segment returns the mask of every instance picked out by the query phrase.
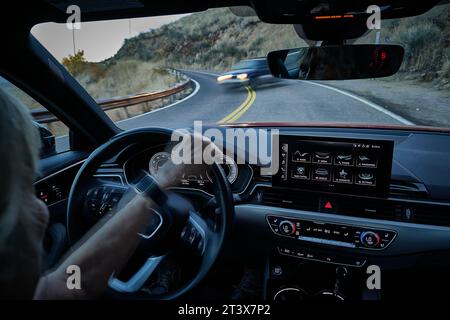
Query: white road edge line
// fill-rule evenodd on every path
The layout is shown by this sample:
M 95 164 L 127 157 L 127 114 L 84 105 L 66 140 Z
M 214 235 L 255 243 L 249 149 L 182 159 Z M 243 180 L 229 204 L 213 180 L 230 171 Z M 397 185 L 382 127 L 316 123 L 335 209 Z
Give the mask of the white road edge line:
M 191 81 L 193 81 L 195 85 L 195 88 L 193 92 L 188 96 L 174 103 L 167 106 L 150 111 L 136 116 L 130 118 L 117 121 L 114 123 L 116 124 L 139 118 L 140 117 L 153 113 L 155 113 L 174 106 L 186 101 L 187 100 L 191 98 L 197 94 L 200 88 L 200 84 L 195 80 L 191 78 Z
M 350 93 L 330 86 L 310 81 L 302 81 L 309 84 L 318 86 L 326 88 L 342 94 L 361 102 L 378 111 L 383 113 L 400 122 L 406 125 L 415 125 L 414 123 L 388 110 L 379 105 L 362 98 Z

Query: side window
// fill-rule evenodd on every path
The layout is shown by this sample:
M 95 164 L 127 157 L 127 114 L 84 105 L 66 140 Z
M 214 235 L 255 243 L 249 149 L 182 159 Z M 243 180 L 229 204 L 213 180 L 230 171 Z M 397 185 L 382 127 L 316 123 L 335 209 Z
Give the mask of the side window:
M 29 110 L 34 120 L 34 124 L 39 128 L 42 143 L 41 156 L 46 157 L 56 153 L 67 151 L 70 149 L 68 133 L 69 135 L 69 130 L 67 126 L 60 121 L 44 107 L 30 96 L 7 80 L 0 76 L 0 88 L 8 94 L 14 97 L 23 103 Z

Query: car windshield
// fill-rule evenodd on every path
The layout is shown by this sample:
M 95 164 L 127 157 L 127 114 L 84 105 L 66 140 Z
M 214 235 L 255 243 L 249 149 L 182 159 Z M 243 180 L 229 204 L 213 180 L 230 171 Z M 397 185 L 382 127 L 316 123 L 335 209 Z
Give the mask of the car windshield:
M 399 125 L 450 127 L 450 28 L 449 24 L 450 4 L 436 7 L 419 16 L 381 21 L 381 30 L 373 30 L 356 40 L 355 44 L 399 44 L 405 49 L 405 55 L 399 71 L 392 76 L 374 79 L 320 81 L 275 79 L 266 68 L 260 68 L 267 63 L 262 57 L 274 50 L 303 47 L 315 44 L 307 43 L 296 32 L 293 25 L 270 24 L 262 22 L 255 16 L 235 16 L 229 8 L 212 9 L 199 13 L 132 19 L 81 23 L 81 29 L 70 30 L 66 24 L 47 23 L 34 26 L 32 33 L 74 77 L 98 103 L 118 126 L 125 129 L 147 126 L 161 126 L 173 128 L 184 128 L 193 125 L 194 121 L 202 121 L 206 124 L 226 124 L 244 122 L 349 124 L 354 123 L 372 126 L 381 125 Z M 246 68 L 244 73 L 229 71 Z

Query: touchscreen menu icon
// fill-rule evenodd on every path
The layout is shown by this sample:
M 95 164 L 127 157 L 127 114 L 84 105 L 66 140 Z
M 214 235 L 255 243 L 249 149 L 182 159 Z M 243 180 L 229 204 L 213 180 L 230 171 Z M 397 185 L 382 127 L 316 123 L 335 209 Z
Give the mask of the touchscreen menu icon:
M 297 165 L 293 167 L 291 176 L 295 179 L 309 179 L 310 177 L 310 170 L 308 166 L 302 165 Z
M 353 154 L 344 152 L 342 153 L 340 153 L 336 154 L 334 161 L 336 165 L 349 166 L 353 166 L 354 164 L 354 158 Z
M 332 156 L 330 152 L 321 152 L 315 151 L 314 154 L 313 162 L 315 163 L 324 164 L 331 164 L 332 162 Z
M 298 149 L 294 151 L 292 155 L 292 161 L 294 162 L 298 162 L 307 163 L 311 162 L 311 153 L 304 150 L 302 150 Z
M 328 167 L 318 166 L 313 169 L 313 180 L 320 181 L 330 181 L 330 168 Z
M 353 172 L 351 168 L 343 167 L 335 167 L 334 170 L 333 181 L 339 183 L 353 184 Z
M 357 156 L 356 163 L 357 167 L 375 168 L 377 167 L 377 158 L 373 155 L 369 153 L 361 153 Z
M 361 169 L 356 173 L 355 183 L 360 185 L 371 186 L 375 186 L 376 184 L 376 177 L 374 172 L 372 171 Z

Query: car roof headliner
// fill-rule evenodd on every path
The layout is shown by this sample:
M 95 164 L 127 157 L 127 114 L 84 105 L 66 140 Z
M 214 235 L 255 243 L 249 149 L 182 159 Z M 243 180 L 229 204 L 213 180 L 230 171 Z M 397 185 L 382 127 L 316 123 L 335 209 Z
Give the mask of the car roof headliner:
M 175 14 L 189 13 L 207 10 L 209 8 L 225 7 L 241 5 L 250 5 L 249 0 L 186 0 L 182 1 L 176 0 L 168 1 L 146 0 L 40 0 L 35 0 L 26 4 L 27 9 L 25 13 L 23 9 L 24 4 L 19 2 L 15 2 L 8 3 L 8 6 L 21 13 L 17 15 L 20 24 L 25 20 L 33 24 L 45 22 L 52 22 L 65 23 L 69 15 L 66 11 L 70 5 L 76 5 L 81 8 L 81 21 L 90 21 L 122 19 Z M 1 15 L 11 15 L 11 10 L 2 10 Z M 20 19 L 21 16 L 26 19 Z
M 13 14 L 15 19 L 11 23 L 11 10 L 0 10 L 0 18 L 8 19 L 10 24 L 24 24 L 33 25 L 44 22 L 54 22 L 65 23 L 69 15 L 66 11 L 69 5 L 78 5 L 81 9 L 81 21 L 91 21 L 121 19 L 153 16 L 196 12 L 206 10 L 210 8 L 241 6 L 252 6 L 262 21 L 273 23 L 299 23 L 292 21 L 306 13 L 299 11 L 299 4 L 305 8 L 311 4 L 328 3 L 335 5 L 344 3 L 351 5 L 356 2 L 352 0 L 225 0 L 167 0 L 163 1 L 151 0 L 36 0 L 25 3 L 17 0 L 3 3 L 2 6 L 10 7 L 19 14 Z M 439 0 L 423 0 L 419 1 L 397 0 L 360 0 L 357 5 L 364 9 L 366 4 L 383 3 L 395 3 L 398 7 L 391 13 L 386 13 L 383 18 L 389 18 L 419 14 L 426 11 L 439 2 Z M 295 19 L 291 14 L 285 14 L 286 10 L 297 10 Z M 442 3 L 448 3 L 450 0 L 443 0 Z

